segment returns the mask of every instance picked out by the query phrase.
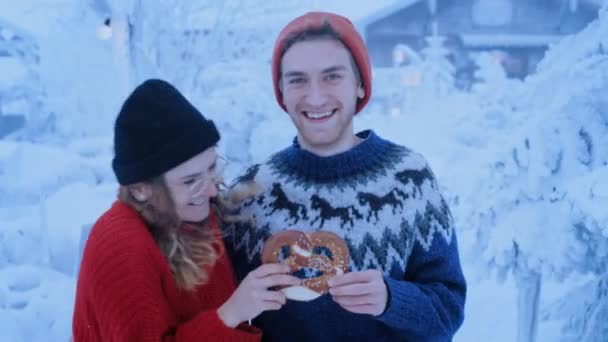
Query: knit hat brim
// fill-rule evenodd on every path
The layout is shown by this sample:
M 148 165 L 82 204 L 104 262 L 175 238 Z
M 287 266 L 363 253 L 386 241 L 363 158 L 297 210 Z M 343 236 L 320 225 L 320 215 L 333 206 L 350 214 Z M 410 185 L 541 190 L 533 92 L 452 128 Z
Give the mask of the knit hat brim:
M 125 163 L 115 157 L 112 162 L 112 166 L 118 181 L 122 185 L 126 185 L 144 181 L 165 173 L 196 155 L 203 152 L 207 149 L 216 145 L 220 139 L 220 135 L 214 123 L 210 120 L 200 120 L 200 126 L 189 130 L 182 136 L 178 139 L 164 146 L 153 154 L 144 159 L 129 163 Z

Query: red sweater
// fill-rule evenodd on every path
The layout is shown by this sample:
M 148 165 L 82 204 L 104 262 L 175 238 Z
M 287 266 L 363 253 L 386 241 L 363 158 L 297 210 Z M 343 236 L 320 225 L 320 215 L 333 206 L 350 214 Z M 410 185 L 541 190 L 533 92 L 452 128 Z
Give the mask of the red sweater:
M 75 308 L 73 320 L 73 341 L 133 342 L 138 341 L 260 341 L 261 332 L 256 328 L 242 324 L 235 329 L 225 326 L 216 311 L 229 297 L 236 288 L 231 264 L 225 253 L 211 269 L 208 282 L 191 291 L 177 289 L 168 264 L 143 221 L 134 209 L 121 202 L 116 202 L 94 225 L 85 248 L 77 285 Z M 216 220 L 212 215 L 211 226 L 218 230 Z

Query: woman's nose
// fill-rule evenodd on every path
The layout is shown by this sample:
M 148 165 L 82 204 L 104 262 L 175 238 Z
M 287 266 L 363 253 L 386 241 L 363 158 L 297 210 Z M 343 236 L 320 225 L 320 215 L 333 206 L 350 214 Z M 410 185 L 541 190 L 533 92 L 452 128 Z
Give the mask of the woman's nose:
M 215 181 L 211 181 L 205 190 L 205 195 L 208 197 L 215 197 L 218 193 L 217 185 Z

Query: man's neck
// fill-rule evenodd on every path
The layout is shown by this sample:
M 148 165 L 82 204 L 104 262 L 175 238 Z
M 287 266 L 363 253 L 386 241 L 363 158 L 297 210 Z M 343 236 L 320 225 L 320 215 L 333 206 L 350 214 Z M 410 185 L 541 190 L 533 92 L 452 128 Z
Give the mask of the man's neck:
M 359 144 L 359 143 L 364 140 L 360 138 L 352 132 L 351 134 L 337 142 L 327 145 L 314 145 L 306 143 L 298 134 L 298 142 L 302 149 L 321 157 L 327 157 L 336 155 L 347 151 L 353 148 Z

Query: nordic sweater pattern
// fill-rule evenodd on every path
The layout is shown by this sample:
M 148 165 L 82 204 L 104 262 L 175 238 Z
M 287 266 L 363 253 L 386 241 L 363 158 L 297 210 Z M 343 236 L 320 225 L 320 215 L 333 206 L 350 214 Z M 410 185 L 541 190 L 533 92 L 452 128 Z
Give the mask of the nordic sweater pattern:
M 243 324 L 235 329 L 225 326 L 217 314 L 217 308 L 225 302 L 235 289 L 235 279 L 229 258 L 224 254 L 209 271 L 209 281 L 191 291 L 181 290 L 177 288 L 168 264 L 139 215 L 128 205 L 117 201 L 95 224 L 87 241 L 79 274 L 73 320 L 73 340 L 90 342 L 175 341 L 259 341 L 262 333 L 257 329 Z M 219 234 L 217 223 L 212 216 L 211 225 Z
M 289 301 L 280 311 L 263 313 L 255 322 L 264 330 L 264 340 L 281 341 L 305 340 L 310 341 L 372 340 L 377 341 L 449 341 L 462 322 L 466 287 L 460 264 L 452 217 L 431 170 L 422 156 L 404 147 L 380 138 L 370 130 L 357 134 L 365 140 L 351 150 L 331 157 L 319 157 L 300 148 L 297 142 L 269 158 L 265 163 L 252 166 L 236 182 L 256 181 L 265 191 L 242 204 L 239 212 L 245 217 L 253 217 L 254 221 L 226 226 L 227 246 L 233 258 L 239 279 L 260 264 L 260 254 L 265 240 L 274 233 L 287 229 L 298 229 L 303 231 L 328 230 L 344 238 L 351 252 L 350 271 L 377 269 L 382 271 L 389 289 L 390 301 L 385 312 L 377 317 L 349 313 L 334 303 L 328 294 L 308 303 Z

